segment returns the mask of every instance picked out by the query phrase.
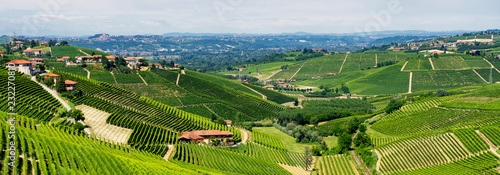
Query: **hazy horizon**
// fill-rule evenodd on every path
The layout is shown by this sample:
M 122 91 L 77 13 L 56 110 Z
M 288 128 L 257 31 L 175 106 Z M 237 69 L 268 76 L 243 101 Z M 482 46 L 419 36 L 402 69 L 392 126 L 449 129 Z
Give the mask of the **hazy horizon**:
M 160 35 L 166 33 L 226 33 L 249 34 L 273 34 L 303 32 L 318 34 L 336 34 L 381 31 L 397 31 L 418 30 L 434 32 L 439 31 L 479 31 L 499 28 L 500 18 L 500 12 L 495 8 L 500 5 L 500 1 L 486 0 L 480 0 L 473 3 L 464 0 L 454 1 L 407 0 L 359 1 L 327 1 L 323 0 L 311 2 L 297 1 L 265 1 L 261 0 L 247 1 L 240 0 L 178 1 L 167 1 L 157 2 L 152 0 L 134 1 L 100 0 L 79 1 L 59 0 L 22 0 L 3 2 L 0 8 L 0 35 L 11 35 L 16 31 L 16 35 L 37 36 L 85 36 L 100 33 L 107 33 L 113 35 Z

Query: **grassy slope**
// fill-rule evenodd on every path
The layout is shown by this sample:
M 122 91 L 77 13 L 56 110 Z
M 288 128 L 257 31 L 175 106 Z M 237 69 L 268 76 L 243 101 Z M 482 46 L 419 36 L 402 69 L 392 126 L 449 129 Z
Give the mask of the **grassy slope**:
M 265 132 L 275 136 L 279 138 L 287 147 L 290 152 L 300 153 L 304 153 L 304 147 L 307 146 L 311 147 L 317 144 L 312 143 L 296 143 L 294 138 L 280 131 L 274 127 L 254 127 L 253 130 L 257 130 Z

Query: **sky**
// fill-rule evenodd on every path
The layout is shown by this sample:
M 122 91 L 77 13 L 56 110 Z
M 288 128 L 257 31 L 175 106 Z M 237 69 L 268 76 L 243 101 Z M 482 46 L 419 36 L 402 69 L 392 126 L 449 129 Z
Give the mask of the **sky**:
M 436 31 L 469 30 L 477 31 L 500 28 L 500 0 L 477 0 L 473 1 L 461 0 L 315 0 L 168 0 L 57 0 L 7 0 L 0 3 L 0 35 L 12 35 L 39 36 L 53 35 L 62 36 L 74 36 L 93 35 L 99 33 L 107 33 L 113 35 L 127 35 L 160 34 L 175 32 L 210 33 L 256 33 L 254 34 L 293 32 L 328 33 L 346 33 L 397 30 L 417 30 Z

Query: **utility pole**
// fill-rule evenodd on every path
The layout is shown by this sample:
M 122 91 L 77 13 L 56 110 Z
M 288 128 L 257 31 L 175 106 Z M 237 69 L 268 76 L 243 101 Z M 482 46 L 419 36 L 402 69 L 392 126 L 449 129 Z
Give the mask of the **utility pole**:
M 493 67 L 490 67 L 490 71 L 489 82 L 490 84 L 494 83 L 492 81 L 492 71 Z

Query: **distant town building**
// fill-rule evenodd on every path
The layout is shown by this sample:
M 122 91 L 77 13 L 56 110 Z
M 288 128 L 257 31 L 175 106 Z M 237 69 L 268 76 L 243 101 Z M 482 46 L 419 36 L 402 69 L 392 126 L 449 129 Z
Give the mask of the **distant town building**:
M 43 46 L 48 46 L 48 43 L 46 42 L 42 42 L 38 45 Z
M 39 64 L 40 63 L 44 63 L 43 59 L 39 58 L 30 58 L 29 61 L 33 63 Z
M 64 56 L 60 58 L 55 61 L 62 62 L 69 62 L 70 57 L 68 56 Z
M 230 120 L 225 120 L 226 124 L 228 127 L 232 127 L 232 121 Z

